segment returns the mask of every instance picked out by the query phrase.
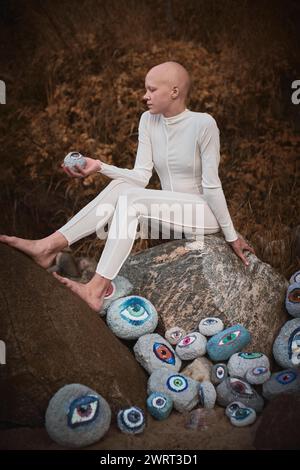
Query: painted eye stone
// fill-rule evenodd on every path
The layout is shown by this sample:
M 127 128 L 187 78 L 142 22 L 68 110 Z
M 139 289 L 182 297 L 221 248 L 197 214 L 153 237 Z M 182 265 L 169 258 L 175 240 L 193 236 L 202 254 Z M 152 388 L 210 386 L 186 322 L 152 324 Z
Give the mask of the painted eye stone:
M 143 432 L 145 428 L 146 424 L 144 413 L 139 407 L 134 406 L 129 408 L 125 409 L 119 411 L 117 417 L 117 423 L 119 428 L 123 433 L 136 434 Z
M 159 369 L 154 370 L 148 381 L 147 393 L 150 395 L 154 392 L 166 395 L 172 399 L 174 408 L 180 412 L 189 411 L 197 405 L 199 401 L 199 382 L 181 374 L 175 374 L 164 367 Z
M 251 338 L 249 332 L 241 325 L 237 324 L 220 332 L 209 339 L 207 345 L 207 352 L 209 356 L 213 361 L 217 362 L 221 361 L 226 360 L 235 353 L 239 352 L 242 349 L 248 344 Z
M 161 392 L 154 392 L 148 397 L 147 402 L 147 408 L 151 415 L 158 420 L 162 420 L 167 418 L 170 414 L 172 410 L 173 406 L 173 400 L 167 395 Z
M 236 353 L 231 356 L 227 364 L 229 376 L 236 377 L 245 378 L 248 371 L 252 371 L 256 368 L 262 367 L 270 370 L 270 365 L 269 360 L 267 356 L 261 353 L 257 352 L 252 352 L 250 353 L 246 352 L 241 353 Z M 266 376 L 265 379 L 266 380 L 270 377 Z
M 110 427 L 111 417 L 111 411 L 109 406 L 105 399 L 100 395 L 86 386 L 79 384 L 70 384 L 61 388 L 51 399 L 48 406 L 45 417 L 45 426 L 49 435 L 54 441 L 63 446 L 72 447 L 77 448 L 87 446 L 96 442 L 102 438 Z
M 220 383 L 226 378 L 227 378 L 228 373 L 226 364 L 218 363 L 213 366 L 211 372 L 211 382 L 216 385 Z
M 226 407 L 231 403 L 237 401 L 243 403 L 246 407 L 253 408 L 257 412 L 262 411 L 264 403 L 263 399 L 258 394 L 254 388 L 252 388 L 250 384 L 240 378 L 232 377 L 224 380 L 218 385 L 216 389 L 217 393 L 217 402 L 222 406 Z
M 220 318 L 214 317 L 208 317 L 200 321 L 199 325 L 199 329 L 200 333 L 206 336 L 212 336 L 220 332 L 224 329 L 224 325 Z
M 84 156 L 78 152 L 77 152 L 74 151 L 67 154 L 64 159 L 64 166 L 73 169 L 74 166 L 77 165 L 83 168 L 86 166 L 86 160 Z
M 204 355 L 206 351 L 206 347 L 207 341 L 205 337 L 201 333 L 195 332 L 184 337 L 176 346 L 175 350 L 178 356 L 183 360 L 191 360 Z
M 128 340 L 136 339 L 145 334 L 154 331 L 158 322 L 158 316 L 155 307 L 145 298 L 138 296 L 127 296 L 116 300 L 111 303 L 107 311 L 107 324 L 116 336 Z
M 162 336 L 155 334 L 146 334 L 141 336 L 136 343 L 133 349 L 136 359 L 147 371 L 150 375 L 157 368 L 165 367 L 176 372 L 180 370 L 181 364 L 181 360 L 168 342 Z
M 293 274 L 290 279 L 289 282 L 289 284 L 300 283 L 300 270 L 293 273 Z
M 199 395 L 200 401 L 203 407 L 209 409 L 213 409 L 215 405 L 217 395 L 216 392 L 215 388 L 211 382 L 207 381 L 203 381 L 199 386 Z
M 175 363 L 175 355 L 171 350 L 169 347 L 164 344 L 155 342 L 153 345 L 153 351 L 157 358 L 166 363 L 174 365 Z
M 278 395 L 282 393 L 300 393 L 300 370 L 295 368 L 296 369 L 288 369 L 283 371 L 277 372 L 272 374 L 269 380 L 263 384 L 263 396 L 269 400 L 273 399 Z
M 273 354 L 276 361 L 282 368 L 298 367 L 300 364 L 300 318 L 295 318 L 288 321 L 283 326 L 274 342 L 273 347 Z
M 227 406 L 225 412 L 226 416 L 230 419 L 231 424 L 235 426 L 240 427 L 246 426 L 252 424 L 256 419 L 256 414 L 255 410 L 251 408 L 246 406 L 240 402 L 233 402 Z
M 285 304 L 288 313 L 294 317 L 299 318 L 300 316 L 300 282 L 295 282 L 288 287 L 286 295 Z
M 177 327 L 173 327 L 166 331 L 165 336 L 166 340 L 172 345 L 177 345 L 186 334 L 185 330 L 184 330 L 181 328 Z

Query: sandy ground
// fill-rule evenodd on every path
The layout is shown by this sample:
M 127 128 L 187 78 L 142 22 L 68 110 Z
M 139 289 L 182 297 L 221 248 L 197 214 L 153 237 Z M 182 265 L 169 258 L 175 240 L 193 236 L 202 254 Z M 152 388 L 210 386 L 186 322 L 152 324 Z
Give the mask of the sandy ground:
M 108 432 L 102 440 L 93 445 L 86 448 L 96 450 L 135 450 L 139 449 L 144 450 L 194 450 L 227 450 L 231 449 L 254 450 L 253 441 L 260 418 L 252 425 L 244 428 L 238 428 L 231 425 L 222 408 L 216 407 L 215 409 L 204 413 L 200 420 L 200 426 L 196 429 L 190 429 L 185 426 L 188 421 L 188 413 L 179 413 L 174 410 L 167 420 L 159 422 L 147 414 L 147 426 L 144 432 L 138 435 L 129 435 L 121 433 L 114 422 Z M 12 429 L 0 430 L 0 449 L 19 450 L 54 450 L 63 448 L 51 440 L 44 428 L 16 428 Z

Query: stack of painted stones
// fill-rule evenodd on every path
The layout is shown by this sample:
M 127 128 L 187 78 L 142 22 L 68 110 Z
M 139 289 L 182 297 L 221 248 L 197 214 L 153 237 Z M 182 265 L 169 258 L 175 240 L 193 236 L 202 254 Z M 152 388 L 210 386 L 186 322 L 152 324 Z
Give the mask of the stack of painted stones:
M 274 342 L 273 351 L 276 362 L 286 370 L 271 374 L 269 358 L 260 352 L 241 352 L 250 344 L 250 333 L 240 323 L 225 328 L 221 319 L 212 317 L 201 320 L 198 331 L 186 332 L 181 328 L 175 326 L 165 332 L 165 338 L 154 332 L 158 322 L 158 315 L 154 306 L 146 299 L 140 296 L 130 295 L 133 286 L 126 279 L 119 276 L 114 280 L 111 292 L 107 294 L 105 306 L 100 313 L 101 317 L 106 315 L 106 323 L 117 337 L 128 340 L 136 340 L 133 350 L 137 361 L 142 365 L 149 375 L 148 388 L 147 410 L 155 419 L 164 420 L 169 416 L 173 408 L 179 412 L 190 411 L 200 403 L 203 408 L 212 409 L 217 404 L 225 408 L 225 414 L 233 425 L 239 427 L 249 425 L 255 421 L 257 413 L 263 412 L 264 399 L 270 400 L 282 392 L 300 392 L 300 270 L 291 277 L 286 297 L 286 309 L 294 318 L 285 324 Z M 106 400 L 97 393 L 80 384 L 71 384 L 60 389 L 50 401 L 46 414 L 46 428 L 50 436 L 59 444 L 74 447 L 86 446 L 102 438 L 110 426 L 111 414 L 110 408 Z M 134 434 L 141 433 L 145 429 L 146 421 L 145 413 L 139 407 L 133 406 L 118 412 L 117 423 L 120 431 Z M 191 361 L 181 372 L 183 361 Z M 255 387 L 262 391 L 262 397 Z

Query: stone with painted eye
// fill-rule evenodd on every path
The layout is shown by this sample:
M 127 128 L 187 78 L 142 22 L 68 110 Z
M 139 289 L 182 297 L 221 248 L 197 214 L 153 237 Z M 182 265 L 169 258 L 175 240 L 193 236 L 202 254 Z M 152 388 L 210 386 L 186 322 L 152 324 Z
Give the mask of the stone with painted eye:
M 185 335 L 186 337 L 186 332 L 183 328 L 177 327 L 172 327 L 166 331 L 165 336 L 166 340 L 172 345 L 177 345 L 181 340 Z
M 155 369 L 149 378 L 147 389 L 148 396 L 154 392 L 160 392 L 165 394 L 171 398 L 175 409 L 180 412 L 189 411 L 197 405 L 199 401 L 199 382 L 192 379 L 182 374 L 172 372 L 165 368 Z
M 204 355 L 206 351 L 206 346 L 207 342 L 206 338 L 202 334 L 197 332 L 193 332 L 185 336 L 176 346 L 175 350 L 178 356 L 183 360 L 191 360 Z
M 284 370 L 279 372 L 273 373 L 268 381 L 263 384 L 263 396 L 269 400 L 271 400 L 281 393 L 300 393 L 300 370 L 295 368 Z
M 288 313 L 294 317 L 299 318 L 300 316 L 300 282 L 296 282 L 294 283 L 289 285 L 287 290 L 285 302 L 286 310 L 287 308 Z
M 237 324 L 229 328 L 228 328 L 213 336 L 208 340 L 207 347 L 207 352 L 209 356 L 213 361 L 217 362 L 221 361 L 226 360 L 234 354 L 238 352 L 246 346 L 249 342 L 251 338 L 250 334 L 246 328 L 239 324 Z
M 157 334 L 145 334 L 138 339 L 133 349 L 136 359 L 147 371 L 150 375 L 155 369 L 164 367 L 173 371 L 179 371 L 182 363 L 180 359 L 170 344 L 161 336 Z
M 252 369 L 247 370 L 245 378 L 248 383 L 255 385 L 259 385 L 265 383 L 271 377 L 271 373 L 269 367 L 259 366 Z
M 107 324 L 114 334 L 120 338 L 130 340 L 136 339 L 143 335 L 153 332 L 157 326 L 158 320 L 158 315 L 156 310 L 152 303 L 143 297 L 133 295 L 121 298 L 112 302 L 107 311 L 107 316 L 106 318 Z
M 117 424 L 119 428 L 123 433 L 132 434 L 138 434 L 143 432 L 145 428 L 146 424 L 145 416 L 143 410 L 136 406 L 133 406 L 128 408 L 120 410 L 117 415 Z
M 200 333 L 206 336 L 212 336 L 220 332 L 224 329 L 224 325 L 221 319 L 214 317 L 208 317 L 200 321 L 199 325 L 199 329 Z
M 242 402 L 236 401 L 229 404 L 226 408 L 225 412 L 226 416 L 230 419 L 231 424 L 238 427 L 243 427 L 251 424 L 255 422 L 256 418 L 256 414 L 255 410 L 251 408 L 246 406 Z
M 289 280 L 289 284 L 300 283 L 300 270 L 292 274 L 292 275 Z
M 246 375 L 247 371 L 259 367 L 264 367 L 270 369 L 270 365 L 269 360 L 267 356 L 261 353 L 257 352 L 242 352 L 240 353 L 236 353 L 231 356 L 227 364 L 228 372 L 230 376 L 244 378 Z
M 200 383 L 199 388 L 199 392 L 200 402 L 203 407 L 209 409 L 213 409 L 215 405 L 217 394 L 214 386 L 211 382 L 207 381 L 204 381 Z
M 211 375 L 211 382 L 216 385 L 220 384 L 221 382 L 227 378 L 228 374 L 227 365 L 222 363 L 217 363 L 219 364 L 215 364 L 212 368 Z
M 74 151 L 67 154 L 64 159 L 64 166 L 73 169 L 74 166 L 77 165 L 83 168 L 86 166 L 86 160 L 84 156 L 78 152 L 77 152 Z
M 287 321 L 282 328 L 279 333 L 273 344 L 273 354 L 276 361 L 282 368 L 299 367 L 300 365 L 300 318 L 294 318 L 294 319 Z
M 163 420 L 167 418 L 170 414 L 172 410 L 173 406 L 173 400 L 169 396 L 164 393 L 160 392 L 154 392 L 147 398 L 147 408 L 151 415 L 158 420 Z
M 45 421 L 45 426 L 48 433 L 51 438 L 60 445 L 70 447 L 77 448 L 90 445 L 101 439 L 109 429 L 111 420 L 111 413 L 110 406 L 104 398 L 92 389 L 80 384 L 70 384 L 60 388 L 51 399 L 46 410 Z
M 128 279 L 122 276 L 118 275 L 112 280 L 110 288 L 106 294 L 100 312 L 99 311 L 100 316 L 105 316 L 109 307 L 112 303 L 114 301 L 122 297 L 129 296 L 133 289 L 133 286 Z
M 263 408 L 264 402 L 263 398 L 257 393 L 253 387 L 244 380 L 234 377 L 230 377 L 226 379 L 216 387 L 217 395 L 217 400 L 218 404 L 225 407 L 229 404 L 234 401 L 241 401 L 244 405 L 254 409 L 257 412 L 261 412 Z

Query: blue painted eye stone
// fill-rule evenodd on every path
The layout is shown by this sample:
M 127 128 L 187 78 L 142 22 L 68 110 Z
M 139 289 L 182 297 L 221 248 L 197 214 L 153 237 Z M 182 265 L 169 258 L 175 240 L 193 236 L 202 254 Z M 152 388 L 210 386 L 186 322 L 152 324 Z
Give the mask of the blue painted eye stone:
M 251 338 L 250 334 L 246 328 L 239 324 L 237 324 L 220 332 L 209 339 L 207 345 L 207 352 L 209 356 L 212 360 L 216 362 L 226 360 L 235 353 L 239 352 L 242 349 L 249 343 Z

